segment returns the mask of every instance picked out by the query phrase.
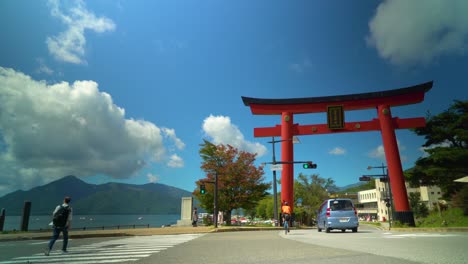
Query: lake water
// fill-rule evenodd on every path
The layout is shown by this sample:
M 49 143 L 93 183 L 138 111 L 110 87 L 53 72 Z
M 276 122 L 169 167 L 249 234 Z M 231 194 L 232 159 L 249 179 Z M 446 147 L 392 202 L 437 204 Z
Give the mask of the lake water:
M 117 225 L 121 228 L 126 228 L 126 226 L 130 226 L 143 227 L 143 225 L 151 227 L 159 227 L 173 225 L 180 219 L 180 215 L 73 215 L 72 225 L 72 229 L 92 229 L 105 227 L 105 229 L 115 229 Z M 52 219 L 52 215 L 41 215 L 39 216 L 30 216 L 28 230 L 30 231 L 48 229 L 52 228 L 49 224 Z M 10 216 L 6 215 L 3 231 L 21 230 L 21 216 Z

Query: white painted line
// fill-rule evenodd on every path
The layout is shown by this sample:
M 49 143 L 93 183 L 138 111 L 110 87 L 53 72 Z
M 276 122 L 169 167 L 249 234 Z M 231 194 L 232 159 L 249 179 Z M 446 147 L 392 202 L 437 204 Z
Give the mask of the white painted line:
M 79 255 L 75 257 L 69 256 L 67 255 L 63 255 L 60 257 L 51 258 L 50 256 L 35 257 L 29 258 L 27 259 L 35 262 L 33 263 L 52 263 L 56 262 L 63 263 L 70 263 L 70 261 L 84 261 L 101 260 L 99 261 L 106 260 L 119 260 L 129 258 L 137 258 L 137 259 L 146 257 L 150 256 L 150 254 L 146 254 L 138 255 L 134 254 L 136 255 L 113 256 L 95 256 L 83 257 Z M 25 259 L 14 259 L 13 261 L 7 262 L 5 263 L 25 263 Z
M 129 254 L 129 252 L 115 252 L 103 253 L 99 252 L 89 253 L 70 253 L 64 254 L 57 252 L 58 253 L 51 252 L 50 256 L 46 256 L 43 254 L 37 254 L 27 257 L 18 257 L 13 259 L 22 259 L 43 258 L 61 258 L 69 256 L 70 257 L 76 257 L 105 256 L 110 256 L 108 257 L 124 255 L 126 256 L 130 255 L 147 254 L 157 253 L 161 251 L 157 250 L 155 251 L 149 251 L 135 252 L 135 254 Z

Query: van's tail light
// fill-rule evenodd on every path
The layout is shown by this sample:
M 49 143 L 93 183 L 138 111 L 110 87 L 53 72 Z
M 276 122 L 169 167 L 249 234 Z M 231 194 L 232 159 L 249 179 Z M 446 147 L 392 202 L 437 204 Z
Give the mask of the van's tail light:
M 356 208 L 354 207 L 353 207 L 355 215 L 357 216 L 358 215 L 357 212 Z
M 327 208 L 326 211 L 326 217 L 330 217 L 330 208 Z

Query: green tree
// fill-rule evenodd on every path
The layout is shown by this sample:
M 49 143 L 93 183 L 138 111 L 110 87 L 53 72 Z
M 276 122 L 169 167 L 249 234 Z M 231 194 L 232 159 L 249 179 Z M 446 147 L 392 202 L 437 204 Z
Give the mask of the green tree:
M 323 201 L 328 198 L 328 190 L 332 189 L 336 189 L 334 182 L 331 178 L 326 179 L 322 178 L 317 174 L 307 175 L 300 173 L 294 184 L 294 193 L 296 204 L 298 198 L 302 198 L 302 206 L 295 207 L 294 212 L 296 216 L 296 220 L 300 220 L 302 223 L 306 224 L 311 225 L 314 219 L 316 219 L 316 211 L 320 206 Z
M 274 205 L 273 197 L 274 196 L 270 195 L 261 200 L 258 204 L 256 208 L 256 216 L 265 219 L 269 219 L 273 218 L 274 212 L 273 204 Z
M 468 216 L 468 185 L 464 184 L 464 187 L 459 191 L 452 196 L 452 206 L 455 207 L 460 208 L 463 210 L 463 214 L 466 216 Z
M 427 148 L 426 151 L 428 155 L 417 160 L 415 166 L 405 172 L 405 175 L 412 186 L 427 185 L 436 185 L 440 186 L 444 193 L 446 199 L 461 189 L 462 185 L 456 183 L 454 180 L 468 175 L 468 134 L 468 101 L 455 101 L 447 110 L 435 116 L 428 115 L 425 127 L 414 129 L 414 132 L 418 135 L 424 136 L 426 141 L 423 146 Z
M 419 192 L 411 192 L 413 193 L 409 193 L 409 200 L 410 206 L 416 218 L 423 218 L 428 216 L 429 215 L 429 211 L 427 206 L 423 203 L 421 203 L 420 194 Z
M 213 213 L 214 189 L 214 184 L 209 183 L 215 181 L 215 176 L 218 175 L 218 210 L 224 212 L 224 218 L 229 226 L 232 210 L 241 208 L 246 210 L 250 210 L 256 207 L 259 201 L 267 195 L 266 191 L 270 188 L 271 184 L 265 182 L 263 166 L 257 167 L 254 165 L 256 154 L 251 153 L 239 150 L 229 145 L 215 145 L 208 141 L 204 140 L 199 152 L 202 159 L 201 169 L 206 173 L 206 178 L 197 181 L 197 188 L 193 193 L 200 202 L 202 207 L 209 212 Z M 207 193 L 202 195 L 199 191 L 199 186 L 204 181 Z

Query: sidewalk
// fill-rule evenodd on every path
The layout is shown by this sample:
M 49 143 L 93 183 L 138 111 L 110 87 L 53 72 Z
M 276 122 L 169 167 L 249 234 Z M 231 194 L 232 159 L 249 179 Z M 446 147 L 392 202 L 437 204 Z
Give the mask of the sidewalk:
M 93 230 L 72 230 L 68 232 L 71 239 L 76 238 L 107 237 L 130 236 L 168 235 L 201 233 L 220 232 L 245 231 L 274 230 L 281 230 L 281 227 L 259 227 L 237 226 L 221 226 L 217 229 L 212 226 L 184 227 L 169 226 L 171 227 L 155 228 L 146 228 L 124 229 Z M 52 235 L 52 230 L 46 230 L 48 231 L 34 232 L 9 232 L 5 234 L 0 234 L 0 242 L 20 240 L 48 240 Z
M 382 221 L 380 226 L 370 224 L 362 223 L 359 224 L 363 225 L 373 226 L 376 228 L 383 230 L 399 232 L 468 232 L 468 227 L 443 227 L 433 228 L 413 227 L 407 227 L 403 228 L 397 227 L 390 227 L 388 223 L 389 222 L 383 223 Z
M 206 233 L 215 231 L 213 227 L 206 227 L 202 226 L 196 227 L 177 227 L 154 228 L 146 228 L 124 229 L 93 230 L 69 230 L 69 237 L 73 239 L 74 238 L 106 237 L 129 236 L 165 235 L 202 233 Z M 48 231 L 32 232 L 9 232 L 5 234 L 0 234 L 0 243 L 5 241 L 24 240 L 36 239 L 41 240 L 48 240 L 52 235 L 52 230 L 46 230 Z

